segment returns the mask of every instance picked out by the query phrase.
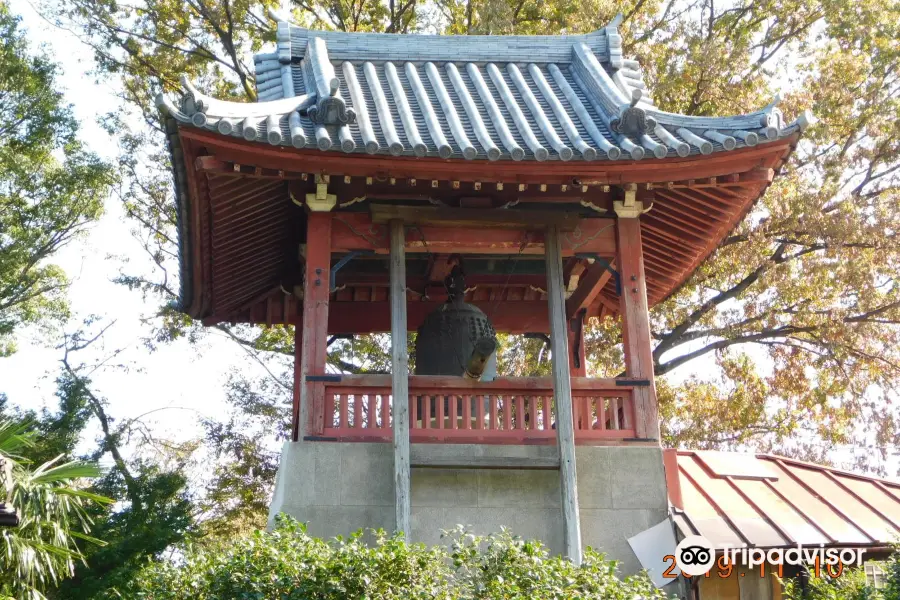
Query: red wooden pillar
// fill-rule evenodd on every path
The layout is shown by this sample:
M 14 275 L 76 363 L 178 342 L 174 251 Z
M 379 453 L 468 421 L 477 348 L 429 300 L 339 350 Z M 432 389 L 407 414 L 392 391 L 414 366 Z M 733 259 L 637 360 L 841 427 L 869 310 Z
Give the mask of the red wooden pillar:
M 627 377 L 648 380 L 650 385 L 634 387 L 635 426 L 637 437 L 658 440 L 660 435 L 658 409 L 654 379 L 654 373 L 646 285 L 642 253 L 640 222 L 638 217 L 617 218 L 617 246 L 619 271 L 621 276 L 622 288 L 620 299 L 620 311 L 622 323 L 624 354 Z
M 580 311 L 575 316 L 568 320 L 568 327 L 567 331 L 570 373 L 572 377 L 586 377 L 586 368 L 584 348 L 584 329 L 585 317 L 584 312 Z
M 295 323 L 294 342 L 295 340 L 294 355 L 293 385 L 292 390 L 293 394 L 292 405 L 292 441 L 298 441 L 300 436 L 300 421 L 301 408 L 302 362 L 303 330 L 302 317 Z
M 320 381 L 307 381 L 308 377 L 325 375 L 327 347 L 327 333 L 330 290 L 329 276 L 330 272 L 332 214 L 327 212 L 309 212 L 307 219 L 307 234 L 302 321 L 302 332 L 299 336 L 301 369 L 299 376 L 298 391 L 301 396 L 299 423 L 307 435 L 320 435 L 324 429 L 324 383 Z M 296 435 L 300 436 L 305 433 L 298 431 Z

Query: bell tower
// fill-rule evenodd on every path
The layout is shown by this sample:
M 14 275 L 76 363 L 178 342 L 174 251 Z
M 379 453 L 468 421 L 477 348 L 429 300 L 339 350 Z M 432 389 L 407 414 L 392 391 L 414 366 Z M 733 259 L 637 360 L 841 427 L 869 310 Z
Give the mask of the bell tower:
M 397 530 L 416 542 L 441 543 L 440 531 L 462 523 L 483 534 L 508 527 L 580 562 L 585 544 L 605 551 L 629 573 L 642 568 L 626 540 L 669 517 L 653 364 L 650 309 L 675 291 L 738 223 L 770 183 L 811 120 L 807 114 L 788 124 L 775 104 L 745 115 L 699 117 L 663 112 L 653 105 L 638 62 L 624 56 L 616 22 L 585 36 L 421 36 L 310 31 L 280 20 L 275 51 L 255 56 L 259 102 L 243 104 L 209 98 L 186 81 L 181 99 L 160 96 L 170 144 L 178 204 L 183 311 L 206 324 L 228 322 L 295 327 L 292 439 L 285 443 L 271 510 L 308 521 L 311 534 L 329 537 L 365 528 Z M 327 365 L 328 346 L 336 337 L 391 333 L 391 373 L 355 375 Z M 493 373 L 498 333 L 542 335 L 549 345 L 552 369 L 548 377 L 502 377 Z M 595 319 L 618 320 L 625 371 L 615 378 L 598 378 L 584 347 L 585 325 Z M 415 373 L 410 373 L 407 336 L 415 331 Z

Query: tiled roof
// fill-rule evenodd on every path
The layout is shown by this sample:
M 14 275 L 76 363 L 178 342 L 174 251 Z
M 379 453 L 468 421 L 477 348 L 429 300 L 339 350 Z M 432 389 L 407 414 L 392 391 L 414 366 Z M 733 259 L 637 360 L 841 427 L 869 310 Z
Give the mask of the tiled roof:
M 255 56 L 258 103 L 235 103 L 208 98 L 186 81 L 180 103 L 161 95 L 157 103 L 178 121 L 224 134 L 269 144 L 352 153 L 492 160 L 607 160 L 675 157 L 724 151 L 782 138 L 802 129 L 812 118 L 806 114 L 786 125 L 775 102 L 752 114 L 724 117 L 695 117 L 663 112 L 652 105 L 638 62 L 623 57 L 616 20 L 603 30 L 584 35 L 554 36 L 435 36 L 325 32 L 302 29 L 281 20 L 277 24 L 277 51 Z
M 885 546 L 900 539 L 900 483 L 861 475 L 772 455 L 758 455 L 727 452 L 665 450 L 667 482 L 670 500 L 675 512 L 675 523 L 683 535 L 703 535 L 717 547 L 753 547 L 766 548 L 803 546 Z

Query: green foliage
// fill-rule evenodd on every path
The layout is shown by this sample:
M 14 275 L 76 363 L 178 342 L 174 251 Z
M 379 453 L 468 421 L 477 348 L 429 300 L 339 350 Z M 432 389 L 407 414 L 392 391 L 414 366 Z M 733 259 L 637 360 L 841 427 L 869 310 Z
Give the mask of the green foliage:
M 840 577 L 834 579 L 827 577 L 809 577 L 805 587 L 799 579 L 788 579 L 784 581 L 784 591 L 782 597 L 786 600 L 900 600 L 900 554 L 896 552 L 885 562 L 881 566 L 885 569 L 887 577 L 885 587 L 879 588 L 869 585 L 863 568 L 848 568 L 843 571 Z
M 64 291 L 67 282 L 63 271 L 47 261 L 63 246 L 100 215 L 104 198 L 113 180 L 111 167 L 83 149 L 77 138 L 77 124 L 58 87 L 56 66 L 46 57 L 32 54 L 17 19 L 10 14 L 5 2 L 0 2 L 0 153 L 0 357 L 14 352 L 13 332 L 22 325 L 35 324 L 47 325 L 66 316 L 67 306 Z
M 78 544 L 79 540 L 95 546 L 103 544 L 100 540 L 89 535 L 92 523 L 90 507 L 110 503 L 109 499 L 85 489 L 79 482 L 85 479 L 99 477 L 100 471 L 96 464 L 82 461 L 64 461 L 62 455 L 36 466 L 27 458 L 34 443 L 36 431 L 31 423 L 12 420 L 0 415 L 0 456 L 14 462 L 11 503 L 21 519 L 18 528 L 0 528 L 0 599 L 42 600 L 47 592 L 73 573 L 75 566 L 85 558 Z
M 615 578 L 615 565 L 589 549 L 581 568 L 559 557 L 551 557 L 541 543 L 521 541 L 505 532 L 486 538 L 467 535 L 461 530 L 454 532 L 451 549 L 405 543 L 400 536 L 387 537 L 383 531 L 372 532 L 372 543 L 366 544 L 360 531 L 349 538 L 328 542 L 309 536 L 304 525 L 281 515 L 273 532 L 258 532 L 215 548 L 187 548 L 178 562 L 158 561 L 149 565 L 121 595 L 128 598 L 162 600 L 208 600 L 224 598 L 335 599 L 357 598 L 380 599 L 543 599 L 660 599 L 665 597 L 644 577 L 632 577 L 623 581 Z

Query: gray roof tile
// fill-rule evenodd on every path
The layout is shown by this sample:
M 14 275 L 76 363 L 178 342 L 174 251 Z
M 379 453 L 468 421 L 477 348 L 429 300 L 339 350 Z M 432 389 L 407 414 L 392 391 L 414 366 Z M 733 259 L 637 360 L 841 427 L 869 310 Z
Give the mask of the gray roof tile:
M 676 157 L 724 151 L 779 139 L 805 127 L 813 119 L 806 115 L 787 126 L 774 103 L 752 114 L 721 117 L 696 117 L 663 112 L 651 105 L 639 62 L 623 57 L 616 19 L 608 27 L 587 35 L 529 36 L 430 36 L 387 34 L 353 34 L 307 30 L 284 22 L 278 22 L 275 51 L 255 56 L 259 102 L 250 105 L 216 100 L 200 93 L 187 82 L 180 104 L 161 96 L 159 106 L 181 122 L 263 143 L 333 151 L 482 160 L 607 160 Z

